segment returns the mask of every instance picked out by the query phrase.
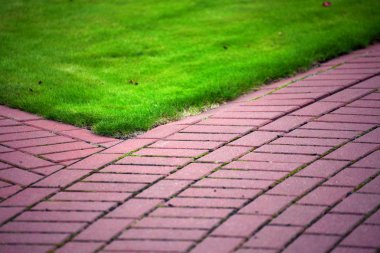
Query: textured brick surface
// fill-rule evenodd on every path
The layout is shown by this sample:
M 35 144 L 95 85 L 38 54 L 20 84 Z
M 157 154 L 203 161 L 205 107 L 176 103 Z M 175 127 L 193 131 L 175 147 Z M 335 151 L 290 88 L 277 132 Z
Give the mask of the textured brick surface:
M 267 248 L 280 249 L 293 237 L 301 230 L 299 227 L 295 227 L 277 226 L 270 225 L 265 227 L 261 230 L 244 245 L 245 247 L 256 248 Z
M 292 205 L 272 221 L 273 224 L 289 226 L 289 225 L 296 226 L 304 226 L 308 225 L 311 221 L 317 217 L 323 212 L 325 208 L 316 206 L 315 206 L 314 206 Z
M 380 215 L 380 94 L 377 90 L 380 86 L 380 44 L 330 61 L 303 74 L 272 84 L 213 110 L 158 127 L 133 138 L 122 140 L 94 135 L 88 130 L 45 119 L 0 105 L 0 252 L 55 252 L 59 253 L 78 252 L 227 252 L 248 253 L 303 252 L 366 253 L 379 251 Z

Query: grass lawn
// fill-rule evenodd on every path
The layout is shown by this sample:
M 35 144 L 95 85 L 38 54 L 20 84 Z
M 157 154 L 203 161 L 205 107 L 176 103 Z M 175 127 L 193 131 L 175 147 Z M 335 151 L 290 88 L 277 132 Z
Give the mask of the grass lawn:
M 42 115 L 47 118 L 87 127 L 99 134 L 121 136 L 150 128 L 169 119 L 179 118 L 183 114 L 234 98 L 246 91 L 265 82 L 308 68 L 317 61 L 322 61 L 365 45 L 380 38 L 380 0 L 331 0 L 331 7 L 322 7 L 322 0 L 118 0 L 0 0 L 0 103 Z

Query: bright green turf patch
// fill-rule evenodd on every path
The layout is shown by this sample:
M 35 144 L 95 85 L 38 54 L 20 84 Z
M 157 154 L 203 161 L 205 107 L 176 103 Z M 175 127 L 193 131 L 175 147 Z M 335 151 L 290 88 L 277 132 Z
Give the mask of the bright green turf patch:
M 332 7 L 322 7 L 322 0 L 173 0 L 169 1 L 151 0 L 0 0 L 0 102 L 54 119 L 81 126 L 88 126 L 100 134 L 121 136 L 135 131 L 146 130 L 166 119 L 178 118 L 184 110 L 199 108 L 234 98 L 243 92 L 270 80 L 288 75 L 309 67 L 314 63 L 363 46 L 380 37 L 380 0 L 332 0 Z

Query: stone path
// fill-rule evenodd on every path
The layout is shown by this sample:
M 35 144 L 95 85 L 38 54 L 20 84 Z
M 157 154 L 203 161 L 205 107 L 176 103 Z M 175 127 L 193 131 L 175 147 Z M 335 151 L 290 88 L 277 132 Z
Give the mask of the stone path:
M 38 116 L 0 106 L 0 252 L 157 252 L 263 252 L 267 253 L 278 252 L 376 252 L 380 246 L 380 75 L 380 44 L 368 48 L 334 60 L 299 76 L 270 85 L 210 112 L 156 128 L 134 139 L 122 141 L 93 135 L 89 131 L 42 119 Z

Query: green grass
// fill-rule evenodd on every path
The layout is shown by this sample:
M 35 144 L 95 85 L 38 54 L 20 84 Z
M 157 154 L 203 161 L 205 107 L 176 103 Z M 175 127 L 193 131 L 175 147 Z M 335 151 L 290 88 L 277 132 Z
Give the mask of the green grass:
M 380 0 L 332 0 L 332 7 L 322 7 L 322 0 L 174 0 L 70 0 L 0 0 L 0 103 L 42 115 L 47 118 L 87 127 L 99 134 L 121 136 L 148 129 L 167 120 L 179 118 L 186 111 L 196 111 L 202 108 L 231 99 L 265 82 L 309 68 L 313 64 L 366 45 L 380 37 Z

